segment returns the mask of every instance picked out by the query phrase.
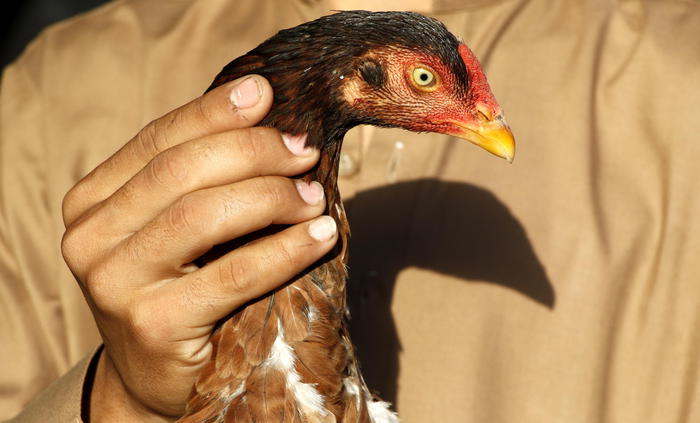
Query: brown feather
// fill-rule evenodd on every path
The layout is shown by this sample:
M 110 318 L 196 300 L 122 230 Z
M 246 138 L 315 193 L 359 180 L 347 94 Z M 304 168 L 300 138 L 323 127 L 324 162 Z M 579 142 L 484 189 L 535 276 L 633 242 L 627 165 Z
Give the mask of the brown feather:
M 276 301 L 279 307 L 275 307 L 275 313 L 281 322 L 284 322 L 285 339 L 291 342 L 303 340 L 307 338 L 310 328 L 310 324 L 308 314 L 309 309 L 314 307 L 302 293 L 298 286 L 291 286 L 283 289 L 276 294 Z
M 245 398 L 246 397 L 239 397 L 227 404 L 226 414 L 223 420 L 217 420 L 216 423 L 222 422 L 227 423 L 250 423 L 254 422 L 252 413 L 250 411 L 249 405 Z M 192 419 L 192 423 L 196 422 Z
M 238 338 L 238 342 L 243 348 L 246 359 L 251 366 L 258 366 L 268 357 L 269 352 L 277 334 L 277 325 L 270 321 L 270 310 L 272 298 L 268 298 L 248 305 L 243 311 L 238 325 L 232 325 Z
M 287 388 L 284 374 L 278 370 L 266 365 L 256 367 L 246 382 L 246 400 L 248 403 L 251 411 L 251 415 L 256 416 L 256 421 L 267 422 L 274 422 L 283 421 L 284 415 L 284 405 Z

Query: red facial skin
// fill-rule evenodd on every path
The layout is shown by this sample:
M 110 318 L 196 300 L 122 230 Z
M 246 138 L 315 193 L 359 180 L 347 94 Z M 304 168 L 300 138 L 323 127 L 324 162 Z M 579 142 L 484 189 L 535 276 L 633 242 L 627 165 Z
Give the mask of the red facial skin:
M 491 112 L 492 117 L 496 117 L 502 114 L 501 108 L 493 95 L 481 66 L 477 59 L 470 49 L 464 44 L 460 44 L 458 51 L 467 69 L 470 79 L 470 84 L 471 100 L 472 104 L 479 104 Z
M 454 74 L 441 60 L 434 56 L 412 51 L 394 49 L 390 47 L 385 51 L 376 51 L 371 54 L 382 62 L 387 72 L 387 80 L 382 89 L 365 86 L 357 86 L 360 92 L 352 96 L 355 108 L 367 111 L 388 123 L 420 132 L 433 132 L 454 135 L 461 134 L 465 130 L 454 123 L 474 124 L 495 118 L 501 114 L 501 110 L 492 93 L 478 61 L 466 45 L 460 44 L 459 54 L 465 64 L 469 79 L 469 85 L 466 93 L 458 90 Z M 435 71 L 437 82 L 436 87 L 429 91 L 422 90 L 413 83 L 411 72 L 416 66 L 425 65 Z

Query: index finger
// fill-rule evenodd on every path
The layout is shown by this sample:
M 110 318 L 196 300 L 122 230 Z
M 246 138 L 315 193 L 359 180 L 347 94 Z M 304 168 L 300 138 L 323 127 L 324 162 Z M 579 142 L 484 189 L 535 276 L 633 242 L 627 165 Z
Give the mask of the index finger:
M 133 138 L 120 149 L 81 180 L 65 197 L 63 207 L 64 223 L 68 224 L 92 206 L 108 197 L 124 184 L 158 154 L 174 146 L 193 139 L 228 130 L 253 126 L 267 114 L 272 103 L 272 90 L 269 84 L 262 76 L 250 75 L 222 85 L 184 105 L 149 123 Z

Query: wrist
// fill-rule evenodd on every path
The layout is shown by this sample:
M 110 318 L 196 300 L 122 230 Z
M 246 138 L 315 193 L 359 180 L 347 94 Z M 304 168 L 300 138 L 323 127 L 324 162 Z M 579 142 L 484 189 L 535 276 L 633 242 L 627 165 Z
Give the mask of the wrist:
M 162 415 L 147 407 L 130 394 L 123 382 L 107 352 L 103 349 L 98 360 L 89 401 L 89 423 L 139 422 L 150 423 L 159 423 L 174 422 L 177 418 Z

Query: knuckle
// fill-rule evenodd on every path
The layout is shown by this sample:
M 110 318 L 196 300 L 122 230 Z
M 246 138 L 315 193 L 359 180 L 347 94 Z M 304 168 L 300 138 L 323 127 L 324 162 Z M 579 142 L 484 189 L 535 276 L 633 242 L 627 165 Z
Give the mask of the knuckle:
M 235 146 L 237 150 L 235 153 L 244 162 L 253 164 L 257 163 L 259 155 L 259 146 L 257 145 L 256 138 L 254 134 L 253 128 L 238 130 Z
M 68 225 L 74 220 L 77 214 L 78 205 L 81 201 L 80 200 L 80 185 L 78 184 L 71 188 L 65 195 L 62 200 L 62 214 L 65 224 Z
M 74 226 L 68 228 L 63 235 L 61 242 L 61 250 L 64 260 L 72 271 L 76 273 L 79 266 L 78 257 L 83 243 L 81 233 L 74 228 Z
M 163 246 L 172 239 L 171 231 L 169 226 L 161 225 L 154 225 L 147 230 L 143 230 L 138 232 L 126 240 L 120 245 L 119 250 L 128 263 L 139 263 L 154 260 L 163 257 L 160 255 L 163 250 Z
M 177 150 L 168 150 L 155 156 L 151 161 L 148 167 L 151 178 L 158 184 L 164 187 L 169 187 L 175 184 L 181 184 L 187 180 L 190 172 L 189 171 L 188 161 L 183 159 L 181 155 L 177 154 Z
M 272 206 L 278 207 L 286 204 L 289 199 L 289 186 L 287 178 L 272 176 L 266 176 L 264 177 L 257 178 L 256 191 L 258 201 L 263 202 Z
M 162 130 L 164 126 L 171 126 L 177 118 L 177 113 L 172 113 L 151 122 L 144 127 L 137 135 L 138 142 L 143 152 L 146 157 L 151 157 L 155 156 L 166 149 L 167 145 L 165 131 Z
M 190 233 L 196 233 L 199 229 L 198 223 L 206 220 L 206 213 L 203 213 L 202 200 L 196 193 L 189 193 L 176 200 L 168 210 L 165 220 L 168 230 L 173 231 L 176 229 Z
M 256 167 L 267 158 L 269 153 L 267 147 L 271 143 L 267 140 L 272 137 L 277 131 L 271 128 L 259 127 L 254 127 L 239 130 L 236 145 L 238 151 L 236 152 L 239 157 L 246 162 Z
M 192 142 L 184 153 L 192 162 L 197 164 L 192 166 L 195 168 L 205 168 L 212 164 L 214 164 L 224 156 L 225 158 L 225 151 L 222 150 L 226 145 L 226 143 L 216 142 L 206 139 L 199 142 Z
M 167 322 L 162 313 L 158 313 L 149 300 L 142 301 L 133 301 L 128 307 L 125 313 L 125 324 L 134 340 L 144 347 L 159 345 L 160 341 L 168 339 L 170 335 L 170 326 Z
M 267 255 L 265 257 L 268 266 L 293 267 L 297 264 L 295 257 L 290 250 L 285 242 L 280 239 L 271 240 L 271 245 Z
M 95 244 L 94 231 L 88 220 L 80 220 L 68 226 L 61 239 L 61 252 L 64 259 L 70 270 L 77 276 L 84 273 L 82 270 L 85 266 L 89 258 L 94 253 L 93 249 Z
M 245 201 L 237 197 L 230 195 L 219 196 L 217 200 L 216 205 L 211 208 L 210 212 L 212 216 L 216 216 L 219 218 L 213 218 L 210 223 L 215 226 L 218 226 L 227 220 L 239 217 L 244 210 L 250 207 Z
M 86 293 L 99 310 L 105 312 L 113 312 L 119 309 L 119 304 L 118 297 L 114 291 L 116 277 L 114 268 L 105 259 L 92 265 L 86 273 L 83 283 Z
M 209 107 L 207 107 L 209 102 L 205 101 L 208 97 L 200 97 L 192 103 L 192 110 L 194 114 L 197 121 L 201 122 L 204 127 L 211 127 L 215 126 L 215 114 L 213 110 Z
M 86 176 L 69 190 L 64 196 L 62 200 L 61 207 L 62 214 L 65 226 L 68 227 L 97 205 L 99 202 L 95 195 L 94 188 L 94 184 L 91 184 L 93 177 L 93 173 Z
M 112 206 L 116 207 L 118 209 L 127 208 L 139 201 L 138 195 L 139 193 L 139 188 L 137 183 L 133 179 L 123 185 L 111 196 L 109 200 Z
M 197 308 L 200 310 L 209 312 L 215 310 L 217 301 L 225 300 L 229 297 L 223 292 L 212 292 L 211 288 L 211 284 L 209 280 L 200 276 L 193 276 L 195 277 L 188 278 L 188 280 L 184 287 L 182 294 L 182 302 L 188 306 Z
M 253 275 L 257 272 L 248 272 L 249 266 L 245 266 L 238 262 L 238 260 L 224 260 L 223 262 L 218 264 L 217 273 L 216 277 L 218 282 L 222 287 L 224 292 L 234 295 L 245 295 L 255 283 Z

